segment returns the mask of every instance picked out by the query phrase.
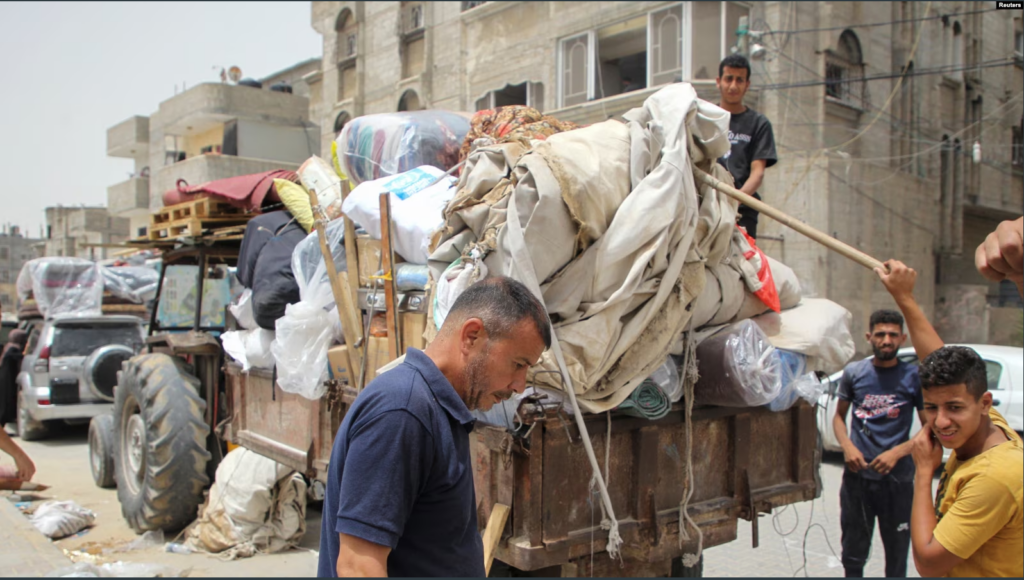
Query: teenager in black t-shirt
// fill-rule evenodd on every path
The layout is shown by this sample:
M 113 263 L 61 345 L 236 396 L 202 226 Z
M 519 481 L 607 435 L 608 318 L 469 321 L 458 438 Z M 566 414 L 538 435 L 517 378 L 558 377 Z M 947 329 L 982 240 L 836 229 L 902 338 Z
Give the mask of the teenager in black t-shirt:
M 777 162 L 777 156 L 772 128 L 766 117 L 743 104 L 743 99 L 750 85 L 750 67 L 746 58 L 740 55 L 729 55 L 720 64 L 716 84 L 720 92 L 720 107 L 731 113 L 729 138 L 732 150 L 718 160 L 733 176 L 736 188 L 761 200 L 757 191 L 763 180 L 764 170 Z M 758 212 L 740 204 L 738 224 L 746 229 L 751 237 L 756 238 L 757 232 Z

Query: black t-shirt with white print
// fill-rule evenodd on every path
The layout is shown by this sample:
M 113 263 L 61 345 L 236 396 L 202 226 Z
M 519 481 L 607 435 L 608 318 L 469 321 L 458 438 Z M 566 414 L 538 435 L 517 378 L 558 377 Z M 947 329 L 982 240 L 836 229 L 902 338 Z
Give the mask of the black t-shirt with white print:
M 777 155 L 772 126 L 765 116 L 748 107 L 743 113 L 731 115 L 729 137 L 731 150 L 717 160 L 732 174 L 736 189 L 742 188 L 749 176 L 752 161 L 764 159 L 767 167 L 771 167 L 777 163 Z

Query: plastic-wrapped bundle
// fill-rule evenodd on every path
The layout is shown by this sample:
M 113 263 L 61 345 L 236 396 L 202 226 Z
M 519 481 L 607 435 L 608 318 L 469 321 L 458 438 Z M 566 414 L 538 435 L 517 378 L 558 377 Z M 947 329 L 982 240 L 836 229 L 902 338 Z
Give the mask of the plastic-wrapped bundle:
M 36 302 L 40 313 L 46 317 L 69 316 L 96 316 L 102 314 L 103 279 L 98 265 L 86 259 L 67 257 L 47 257 L 32 260 L 26 263 L 19 274 L 16 284 L 19 298 L 23 302 L 32 297 Z
M 154 298 L 159 280 L 159 273 L 154 269 L 142 266 L 134 267 L 100 267 L 104 282 L 104 289 L 115 296 L 141 305 Z
M 344 173 L 355 184 L 405 172 L 419 166 L 430 165 L 446 171 L 459 162 L 459 150 L 469 129 L 469 120 L 462 115 L 448 111 L 432 110 L 378 114 L 359 117 L 347 123 L 337 139 L 340 164 Z
M 775 412 L 787 410 L 797 403 L 799 398 L 803 398 L 813 405 L 817 403 L 818 399 L 824 391 L 824 387 L 815 374 L 807 369 L 807 357 L 800 353 L 778 349 L 778 353 L 780 357 L 781 389 L 778 395 L 767 405 L 769 409 Z
M 735 407 L 751 407 L 765 405 L 778 396 L 781 388 L 781 360 L 777 351 L 769 342 L 766 335 L 753 321 L 745 320 L 729 326 L 702 342 L 697 348 L 699 379 L 695 386 L 695 404 Z

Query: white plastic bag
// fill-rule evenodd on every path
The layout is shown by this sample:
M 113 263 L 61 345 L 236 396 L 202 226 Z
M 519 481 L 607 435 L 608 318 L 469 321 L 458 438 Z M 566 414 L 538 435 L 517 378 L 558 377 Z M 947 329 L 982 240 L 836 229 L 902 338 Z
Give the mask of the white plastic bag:
M 260 328 L 248 330 L 224 332 L 221 337 L 222 343 L 225 351 L 242 366 L 243 373 L 254 367 L 259 368 L 271 369 L 274 365 L 274 359 L 271 348 L 276 332 Z
M 301 301 L 320 308 L 327 308 L 334 304 L 334 298 L 317 232 L 310 233 L 296 245 L 292 255 L 292 270 L 299 288 Z M 339 219 L 329 222 L 326 228 L 325 235 L 338 272 L 347 271 L 347 264 L 344 243 L 344 220 Z
M 765 405 L 777 397 L 781 387 L 781 361 L 777 352 L 757 325 L 748 319 L 729 326 L 698 345 L 696 353 L 698 361 L 699 379 L 695 386 L 695 403 L 702 405 L 712 405 L 734 407 L 751 407 Z
M 73 501 L 49 501 L 42 504 L 30 517 L 31 523 L 42 533 L 51 539 L 57 539 L 72 535 L 93 524 L 96 518 L 95 513 L 82 507 Z
M 348 217 L 362 226 L 373 239 L 381 239 L 379 195 L 390 191 L 395 251 L 407 261 L 418 264 L 426 264 L 429 255 L 427 250 L 431 234 L 444 224 L 443 210 L 454 195 L 455 177 L 445 176 L 442 170 L 429 166 L 421 166 L 401 174 L 362 183 L 355 188 L 343 203 L 343 211 Z
M 434 317 L 435 328 L 440 329 L 450 309 L 461 294 L 471 285 L 487 277 L 488 269 L 483 260 L 478 258 L 474 255 L 472 261 L 463 262 L 461 258 L 452 263 L 445 271 L 438 282 L 435 293 Z
M 284 391 L 297 394 L 312 400 L 319 400 L 325 391 L 324 381 L 328 379 L 327 351 L 335 339 L 335 326 L 331 320 L 337 320 L 336 308 L 329 313 L 305 301 L 287 306 L 283 317 L 277 320 L 275 337 L 270 347 L 277 367 L 277 384 Z
M 248 288 L 244 288 L 233 303 L 229 305 L 229 309 L 239 325 L 244 329 L 248 330 L 260 328 L 256 322 L 254 317 L 252 299 L 252 290 Z
M 682 398 L 683 394 L 683 386 L 681 381 L 678 367 L 672 357 L 668 356 L 662 365 L 657 368 L 649 377 L 664 393 L 671 403 L 679 402 Z
M 188 575 L 188 570 L 183 571 L 162 564 L 118 561 L 112 563 L 94 564 L 87 562 L 79 562 L 72 565 L 63 567 L 46 574 L 44 577 L 103 577 L 120 578 L 159 577 L 183 577 Z

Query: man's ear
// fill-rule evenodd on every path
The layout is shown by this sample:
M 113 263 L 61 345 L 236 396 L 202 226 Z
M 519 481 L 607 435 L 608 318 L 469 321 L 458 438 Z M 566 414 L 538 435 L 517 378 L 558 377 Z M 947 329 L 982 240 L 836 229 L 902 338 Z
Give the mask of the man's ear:
M 979 401 L 981 404 L 985 415 L 988 415 L 993 403 L 993 397 L 991 391 L 987 391 L 980 397 Z
M 870 343 L 871 336 L 871 332 L 866 332 L 865 335 L 865 339 Z
M 484 328 L 482 320 L 478 318 L 469 318 L 461 324 L 459 338 L 460 350 L 463 355 L 467 355 L 478 348 L 486 338 L 487 334 Z
M 904 333 L 905 334 L 901 334 L 897 344 L 896 347 L 898 349 L 904 345 L 908 337 L 908 335 Z

